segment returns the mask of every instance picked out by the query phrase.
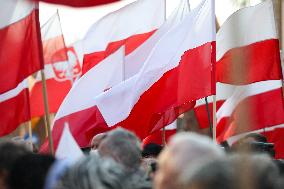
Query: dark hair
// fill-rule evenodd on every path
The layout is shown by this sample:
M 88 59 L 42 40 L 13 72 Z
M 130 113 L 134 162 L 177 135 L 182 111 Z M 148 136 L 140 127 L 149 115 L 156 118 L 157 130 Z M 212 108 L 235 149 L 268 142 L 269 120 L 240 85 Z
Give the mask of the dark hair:
M 21 145 L 11 142 L 1 142 L 0 147 L 0 172 L 5 171 L 10 171 L 13 164 L 15 160 L 24 155 L 30 153 L 27 148 L 24 147 L 26 146 Z
M 150 157 L 148 156 L 157 157 L 159 155 L 162 150 L 162 146 L 154 143 L 150 143 L 146 145 L 145 145 L 142 152 L 142 157 Z
M 247 135 L 243 138 L 253 138 L 257 141 L 255 142 L 260 142 L 267 143 L 267 140 L 265 136 L 261 134 L 257 133 L 251 133 Z
M 53 156 L 47 155 L 31 154 L 27 154 L 16 160 L 11 170 L 10 175 L 8 179 L 8 184 L 10 187 L 10 189 L 23 189 L 21 188 L 30 189 L 42 189 L 44 185 L 45 179 L 48 171 L 52 164 L 55 160 Z

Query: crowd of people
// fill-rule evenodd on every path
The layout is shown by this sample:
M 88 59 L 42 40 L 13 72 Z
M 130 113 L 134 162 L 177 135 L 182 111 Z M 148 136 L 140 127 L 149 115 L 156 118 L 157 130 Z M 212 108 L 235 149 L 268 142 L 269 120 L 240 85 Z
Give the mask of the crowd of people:
M 252 134 L 242 139 L 230 150 L 214 143 L 210 138 L 193 133 L 185 132 L 179 133 L 172 137 L 170 141 L 165 147 L 152 143 L 141 147 L 141 141 L 132 133 L 122 128 L 118 128 L 109 132 L 95 136 L 91 142 L 91 150 L 79 159 L 75 161 L 72 157 L 59 160 L 50 155 L 39 154 L 32 152 L 24 145 L 11 141 L 3 141 L 0 145 L 0 189 L 152 189 L 254 189 L 279 189 L 284 188 L 284 184 L 283 161 L 273 159 L 273 153 L 269 150 L 262 148 L 257 148 L 254 146 L 261 146 L 260 141 L 265 142 L 265 138 L 257 134 Z

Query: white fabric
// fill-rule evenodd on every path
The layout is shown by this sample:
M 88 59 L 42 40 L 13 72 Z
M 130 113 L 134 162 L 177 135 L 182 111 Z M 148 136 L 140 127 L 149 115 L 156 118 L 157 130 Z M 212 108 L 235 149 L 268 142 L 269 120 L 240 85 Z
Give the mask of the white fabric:
M 181 0 L 179 5 L 174 11 L 165 23 L 147 40 L 130 54 L 125 57 L 125 77 L 126 79 L 131 77 L 138 73 L 138 72 L 141 68 L 152 50 L 160 39 L 172 28 L 183 20 L 185 16 L 189 13 L 190 9 L 189 5 L 188 4 L 188 0 Z
M 22 19 L 28 16 L 37 6 L 37 4 L 30 1 L 22 0 L 0 0 L 0 29 L 1 29 L 10 25 L 21 20 Z
M 28 88 L 28 79 L 24 79 L 22 82 L 17 85 L 17 87 L 2 94 L 0 94 L 0 103 L 4 101 L 8 100 L 16 96 L 20 93 L 25 89 Z
M 42 41 L 44 41 L 61 36 L 63 35 L 61 30 L 61 26 L 59 16 L 57 11 L 41 28 L 41 33 Z
M 137 102 L 142 94 L 146 91 L 168 71 L 178 66 L 181 57 L 185 51 L 198 47 L 208 42 L 215 41 L 215 14 L 214 7 L 215 5 L 213 0 L 205 0 L 198 7 L 194 9 L 187 15 L 183 21 L 175 26 L 162 37 L 156 45 L 155 47 L 147 58 L 139 73 L 122 83 L 116 86 L 107 92 L 96 97 L 97 105 L 108 126 L 112 126 L 127 118 L 133 107 Z
M 74 161 L 75 161 L 79 159 L 83 156 L 83 152 L 81 150 L 79 146 L 76 142 L 70 131 L 69 126 L 66 122 L 60 139 L 55 155 L 55 157 L 58 159 L 71 159 Z
M 217 61 L 221 59 L 224 54 L 229 50 L 233 48 L 245 46 L 256 42 L 263 41 L 269 39 L 277 39 L 277 36 L 275 22 L 273 8 L 273 4 L 271 0 L 267 0 L 262 3 L 255 6 L 251 7 L 244 8 L 238 11 L 228 18 L 226 22 L 222 25 L 216 36 L 217 40 L 217 56 L 216 54 Z
M 225 101 L 216 114 L 217 119 L 217 123 L 224 117 L 230 117 L 232 113 L 238 104 L 243 100 L 248 97 L 273 90 L 281 87 L 281 81 L 279 80 L 270 80 L 268 81 L 264 81 L 246 85 L 238 86 L 235 87 L 235 90 L 232 96 Z
M 86 109 L 95 105 L 94 99 L 96 95 L 100 94 L 105 90 L 123 81 L 123 70 L 124 50 L 124 46 L 117 51 L 113 54 L 109 56 L 105 59 L 99 64 L 94 67 L 90 70 L 77 81 L 73 86 L 70 91 L 65 98 L 58 111 L 56 115 L 54 121 L 60 118 L 75 112 Z
M 232 95 L 234 91 L 236 86 L 234 85 L 220 83 L 216 83 L 216 101 L 224 100 L 228 99 Z M 196 100 L 196 104 L 195 107 L 201 106 L 206 104 L 204 97 L 203 99 Z M 207 96 L 208 103 L 212 103 L 213 101 L 213 96 L 209 96 L 208 98 Z
M 165 18 L 165 0 L 138 0 L 116 11 L 109 14 L 101 19 L 92 26 L 91 27 L 84 38 L 83 43 L 84 50 L 84 54 L 89 54 L 91 53 L 105 50 L 108 44 L 112 42 L 124 39 L 135 34 L 139 34 L 149 32 L 160 27 L 163 23 Z
M 268 127 L 261 129 L 248 132 L 233 136 L 227 139 L 228 144 L 231 145 L 235 142 L 247 135 L 253 133 L 257 133 L 268 132 L 276 130 L 274 129 L 284 128 L 284 124 L 281 124 L 279 125 Z

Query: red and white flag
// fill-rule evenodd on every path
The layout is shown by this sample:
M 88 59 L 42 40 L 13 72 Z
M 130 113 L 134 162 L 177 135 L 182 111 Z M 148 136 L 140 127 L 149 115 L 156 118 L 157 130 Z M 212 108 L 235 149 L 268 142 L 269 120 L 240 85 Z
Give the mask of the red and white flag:
M 271 0 L 268 0 L 255 6 L 242 9 L 233 14 L 221 27 L 217 34 L 217 56 L 216 73 L 218 82 L 233 84 L 247 84 L 260 81 L 269 80 L 275 80 L 283 78 L 282 77 L 279 50 L 279 41 L 277 36 L 273 8 L 273 4 Z
M 130 53 L 140 45 L 152 35 L 156 29 L 157 29 L 162 25 L 165 20 L 165 0 L 139 0 L 128 5 L 116 11 L 109 14 L 101 19 L 92 26 L 89 30 L 84 38 L 83 43 L 84 52 L 83 75 L 90 69 L 108 56 L 113 53 L 117 50 L 123 45 L 125 46 L 126 56 Z
M 76 7 L 86 7 L 102 5 L 119 1 L 120 0 L 31 0 L 34 1 L 39 1 L 49 3 L 55 4 L 66 5 Z
M 171 137 L 176 134 L 177 130 L 177 121 L 175 121 L 169 125 L 165 127 L 165 130 L 161 129 L 162 130 L 157 131 L 143 139 L 142 144 L 144 146 L 148 144 L 153 143 L 160 145 L 165 145 L 162 143 L 168 143 Z
M 90 71 L 85 74 L 89 76 L 82 76 L 85 78 L 89 78 L 88 80 L 84 79 L 78 80 L 79 85 L 74 86 L 66 98 L 55 118 L 54 128 L 52 130 L 55 147 L 58 142 L 60 134 L 62 131 L 64 121 L 66 121 L 72 125 L 76 125 L 75 127 L 71 127 L 70 129 L 74 137 L 81 146 L 84 147 L 88 145 L 90 140 L 93 136 L 93 131 L 88 134 L 84 134 L 90 129 L 85 125 L 90 125 L 90 119 L 83 114 L 85 109 L 94 105 L 93 98 L 104 91 L 129 78 L 136 74 L 140 69 L 156 44 L 168 31 L 182 20 L 189 11 L 188 3 L 187 0 L 182 0 L 180 4 L 165 23 L 147 40 L 132 52 L 125 57 L 124 50 L 126 49 L 122 48 L 108 57 L 99 64 L 93 67 Z M 93 82 L 98 82 L 101 84 L 92 84 L 92 87 L 86 87 Z M 113 75 L 108 76 L 104 79 L 103 79 L 106 72 Z M 80 124 L 75 124 L 78 121 L 77 116 L 80 120 Z M 106 127 L 99 132 L 108 130 Z M 84 103 L 90 104 L 87 107 Z
M 142 139 L 146 137 L 151 133 L 161 129 L 164 126 L 169 124 L 175 120 L 177 116 L 194 106 L 192 102 L 202 97 L 212 95 L 215 91 L 215 81 L 212 80 L 212 63 L 212 56 L 214 55 L 215 33 L 215 22 L 214 1 L 210 0 L 205 0 L 198 7 L 190 12 L 180 23 L 176 25 L 161 38 L 152 51 L 143 66 L 137 74 L 103 93 L 91 99 L 87 102 L 87 107 L 73 114 L 70 111 L 75 112 L 73 106 L 69 106 L 68 112 L 64 111 L 59 117 L 70 116 L 73 120 L 69 122 L 71 130 L 80 127 L 85 127 L 86 135 L 93 136 L 94 134 L 120 126 L 133 131 Z M 79 80 L 76 86 L 86 87 L 94 84 Z M 55 120 L 54 127 L 62 124 L 61 119 Z M 84 119 L 84 125 L 80 126 L 82 123 Z
M 71 88 L 74 79 L 80 76 L 81 72 L 81 68 L 76 50 L 75 51 L 76 45 L 70 47 L 66 47 L 65 45 L 58 13 L 57 13 L 49 19 L 42 27 L 41 29 L 43 45 L 43 50 L 45 66 L 44 71 L 46 79 L 48 102 L 50 113 L 56 113 L 63 100 Z M 37 72 L 36 81 L 32 89 L 30 94 L 31 114 L 32 117 L 35 117 L 44 115 L 44 107 L 42 90 L 41 73 Z
M 33 73 L 43 68 L 40 34 L 38 11 L 38 4 L 20 0 L 15 0 L 11 1 L 2 1 L 0 8 L 0 69 L 2 72 L 0 78 L 0 121 L 1 119 L 0 128 L 0 136 L 2 136 L 10 133 L 17 128 L 20 123 L 30 120 L 30 117 L 28 83 L 26 78 Z
M 231 97 L 226 100 L 217 113 L 217 140 L 220 142 L 224 141 L 230 137 L 236 135 L 250 131 L 261 129 L 277 125 L 284 123 L 284 112 L 282 95 L 281 88 L 281 80 L 270 80 L 242 86 L 236 86 L 234 93 Z
M 210 127 L 210 123 L 211 122 L 212 125 L 213 119 L 213 98 L 214 97 L 211 96 L 207 97 L 208 105 L 208 109 L 207 111 L 206 103 L 205 98 L 201 99 L 196 101 L 196 104 L 194 108 L 194 112 L 200 129 L 206 129 Z M 231 97 L 236 87 L 228 84 L 216 83 L 216 107 L 217 111 L 228 98 Z M 210 115 L 210 121 L 209 123 L 208 112 L 209 111 L 210 112 L 209 117 Z

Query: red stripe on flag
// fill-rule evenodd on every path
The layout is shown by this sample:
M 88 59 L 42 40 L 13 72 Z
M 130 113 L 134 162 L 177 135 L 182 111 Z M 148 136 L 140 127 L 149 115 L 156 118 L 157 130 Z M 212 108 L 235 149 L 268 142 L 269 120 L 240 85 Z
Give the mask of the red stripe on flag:
M 274 144 L 275 154 L 275 158 L 278 159 L 284 159 L 284 128 L 278 128 L 271 131 L 260 133 L 267 137 L 268 142 L 272 143 Z
M 200 129 L 202 129 L 209 128 L 210 126 L 208 118 L 208 112 L 207 114 L 206 104 L 199 106 L 194 108 L 195 115 L 199 125 Z M 210 112 L 211 125 L 213 122 L 213 103 L 208 103 L 208 107 Z M 217 112 L 220 107 L 221 107 L 225 100 L 220 100 L 216 102 L 216 103 Z
M 238 134 L 256 130 L 276 125 L 284 124 L 284 111 L 282 95 L 282 89 L 278 89 L 256 95 L 248 97 L 238 104 L 233 113 L 230 117 L 225 117 L 221 119 L 217 126 L 217 141 L 222 142 L 230 137 Z
M 282 74 L 280 60 L 279 43 L 279 39 L 272 39 L 254 43 L 250 45 L 229 50 L 218 62 L 217 60 L 216 68 L 217 82 L 227 83 L 232 84 L 240 85 L 241 84 L 247 84 L 260 81 L 269 80 L 277 80 L 282 78 Z
M 16 96 L 0 103 L 0 131 L 0 136 L 3 136 L 10 133 L 15 130 L 18 126 L 20 124 L 23 122 L 28 121 L 30 118 L 29 103 L 29 92 L 27 88 L 26 88 L 22 91 Z
M 106 124 L 101 114 L 96 106 L 82 111 L 71 114 L 55 121 L 55 125 L 52 131 L 55 143 L 55 147 L 58 142 L 65 121 L 69 123 L 71 132 L 78 143 L 81 147 L 87 146 L 94 135 L 107 130 L 120 126 L 135 132 L 137 136 L 143 139 L 152 133 L 171 123 L 181 114 L 195 106 L 195 100 L 203 97 L 212 95 L 212 84 L 211 80 L 212 68 L 210 63 L 211 61 L 211 46 L 215 44 L 215 42 L 209 42 L 199 47 L 186 51 L 182 57 L 178 66 L 167 72 L 153 85 L 143 94 L 133 108 L 129 116 L 123 121 L 110 128 Z M 47 150 L 47 144 L 44 145 L 41 151 Z
M 163 131 L 159 130 L 161 131 L 158 131 L 150 135 L 143 140 L 143 146 L 148 145 L 146 144 L 154 143 L 159 145 L 163 145 Z M 171 137 L 175 134 L 176 134 L 176 129 L 172 129 L 174 130 L 165 130 L 165 142 L 168 143 Z
M 125 45 L 125 55 L 127 55 L 131 53 L 132 52 L 149 38 L 151 37 L 156 30 L 152 31 L 147 33 L 139 34 L 131 36 L 126 39 L 114 42 L 109 43 L 105 51 L 96 52 L 89 54 L 84 55 L 83 72 L 82 74 L 84 74 L 89 70 L 100 62 L 108 56 L 118 50 L 121 46 Z
M 56 4 L 60 4 L 65 5 L 77 7 L 84 7 L 95 6 L 111 3 L 118 1 L 120 0 L 33 0 L 36 1 L 40 1 L 48 3 Z
M 48 98 L 48 102 L 49 108 L 50 113 L 56 113 L 58 109 L 66 95 L 69 91 L 71 88 L 71 84 L 69 80 L 60 82 L 55 80 L 56 79 L 50 79 L 46 80 Z M 42 90 L 42 82 L 37 82 L 33 87 L 31 92 L 30 95 L 31 103 L 30 101 L 31 107 L 31 116 L 34 117 L 42 116 L 45 114 L 44 109 L 43 97 Z
M 31 74 L 37 71 L 43 67 L 42 58 L 41 56 L 42 54 L 40 46 L 39 35 L 37 25 L 38 20 L 37 13 L 35 9 L 31 14 L 23 19 L 4 28 L 0 30 L 0 70 L 2 71 L 0 79 L 0 93 L 4 93 L 11 89 L 15 88 L 17 85 Z

